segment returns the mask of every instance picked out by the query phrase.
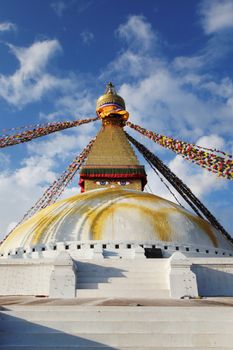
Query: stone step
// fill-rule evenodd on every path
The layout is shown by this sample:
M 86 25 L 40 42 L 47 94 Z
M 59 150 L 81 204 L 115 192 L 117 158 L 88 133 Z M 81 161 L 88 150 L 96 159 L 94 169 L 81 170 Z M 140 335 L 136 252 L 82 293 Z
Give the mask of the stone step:
M 116 283 L 124 285 L 124 284 L 131 283 L 139 283 L 139 280 L 141 285 L 145 283 L 155 283 L 153 284 L 162 283 L 166 283 L 165 280 L 164 276 L 159 276 L 159 278 L 156 276 L 143 277 L 139 279 L 138 277 L 130 276 L 128 278 L 124 277 L 110 277 L 100 276 L 96 276 L 92 275 L 94 276 L 78 276 L 78 284 L 81 283 Z
M 132 293 L 132 289 L 128 289 L 124 288 L 125 289 L 110 288 L 112 289 L 76 289 L 76 297 L 79 298 L 130 298 L 134 297 L 135 298 L 147 298 L 151 299 L 158 298 L 170 298 L 170 291 L 167 289 L 158 289 L 150 290 L 146 289 L 134 290 Z
M 121 334 L 129 333 L 172 334 L 199 334 L 199 333 L 211 335 L 217 333 L 226 334 L 231 334 L 233 329 L 233 321 L 222 322 L 218 321 L 214 321 L 210 322 L 206 321 L 192 321 L 188 322 L 184 321 L 159 321 L 161 320 L 153 321 L 110 321 L 106 320 L 90 321 L 68 321 L 46 320 L 33 323 L 23 319 L 17 319 L 13 317 L 12 319 L 0 321 L 0 326 L 1 332 L 7 332 L 11 334 L 16 333 L 41 333 L 42 331 L 45 333 L 56 333 L 59 331 L 67 333 L 88 333 L 97 334 L 101 333 L 108 334 L 116 333 Z
M 168 259 L 166 259 L 162 258 L 162 259 L 157 258 L 155 259 L 145 259 L 139 260 L 131 259 L 127 259 L 121 260 L 123 259 L 117 259 L 116 261 L 112 261 L 111 259 L 102 260 L 96 259 L 92 259 L 90 263 L 89 259 L 88 261 L 77 261 L 77 265 L 78 264 L 85 265 L 83 264 L 98 265 L 103 266 L 103 265 L 115 267 L 116 265 L 119 266 L 145 266 L 149 266 L 153 265 L 160 266 L 160 267 L 166 265 L 168 261 Z
M 139 283 L 131 282 L 127 279 L 124 284 L 122 280 L 119 284 L 117 280 L 115 280 L 110 283 L 106 282 L 107 283 L 88 283 L 78 282 L 76 288 L 79 289 L 97 289 L 106 290 L 118 288 L 120 287 L 126 289 L 132 289 L 136 291 L 137 291 L 143 288 L 143 289 L 148 290 L 154 290 L 167 289 L 168 287 L 166 283 L 161 283 L 151 282 L 143 283 L 143 285 Z
M 89 273 L 114 273 L 114 271 L 116 276 L 119 275 L 119 276 L 123 273 L 130 272 L 133 274 L 143 274 L 145 273 L 153 275 L 159 274 L 163 274 L 167 271 L 165 269 L 161 268 L 156 268 L 150 269 L 152 268 L 144 269 L 132 269 L 129 267 L 122 268 L 114 267 L 116 268 L 111 267 L 107 267 L 91 268 L 87 267 L 87 268 L 78 269 L 80 268 L 78 266 L 77 269 L 78 272 L 83 274 L 88 272 Z
M 158 272 L 166 269 L 166 266 L 160 266 L 155 264 L 153 265 L 148 265 L 144 266 L 144 265 L 139 266 L 129 265 L 120 265 L 116 264 L 112 266 L 107 266 L 106 264 L 95 266 L 89 266 L 85 265 L 80 267 L 79 263 L 78 265 L 77 263 L 77 270 L 81 272 L 84 271 L 99 271 L 103 270 L 105 271 L 112 270 L 118 272 L 124 271 L 141 272 Z
M 113 271 L 88 271 L 90 270 L 83 271 L 79 271 L 78 269 L 78 278 L 92 277 L 119 278 L 138 278 L 136 279 L 145 278 L 152 278 L 156 279 L 163 278 L 163 280 L 166 276 L 165 272 L 160 270 L 159 272 L 151 271 L 140 272 L 134 271 L 136 272 L 130 271 L 123 271 L 119 272 Z
M 25 346 L 26 345 L 20 346 L 6 346 L 8 345 L 1 346 L 0 344 L 0 350 L 33 350 L 84 350 L 88 349 L 93 350 L 101 350 L 112 349 L 116 350 L 116 348 L 114 348 L 107 346 L 97 345 L 93 346 L 86 344 L 86 346 L 75 346 L 77 345 L 71 346 L 61 346 L 58 344 L 54 346 L 35 346 L 37 345 L 31 346 L 33 345 Z M 194 346 L 186 347 L 181 346 L 175 347 L 168 347 L 162 346 L 164 347 L 154 345 L 156 346 L 150 347 L 146 346 L 136 347 L 135 346 L 131 347 L 121 347 L 117 349 L 122 350 L 127 350 L 131 349 L 136 350 L 143 350 L 141 349 L 150 350 L 159 350 L 163 349 L 172 350 L 181 350 L 179 349 L 186 350 L 214 350 L 229 350 L 229 347 L 212 347 L 214 346 L 208 347 L 210 346 L 204 347 L 199 347 Z
M 47 321 L 51 320 L 72 321 L 116 321 L 153 321 L 166 322 L 170 320 L 177 322 L 181 320 L 185 322 L 195 321 L 196 322 L 204 321 L 209 322 L 216 322 L 216 320 L 223 323 L 233 320 L 233 308 L 229 307 L 206 307 L 201 306 L 191 307 L 174 307 L 152 306 L 148 307 L 142 306 L 138 307 L 132 306 L 125 307 L 121 306 L 95 306 L 63 305 L 46 305 L 9 305 L 6 307 L 10 310 L 0 312 L 0 320 L 7 320 L 11 317 L 34 321 Z
M 125 259 L 99 259 L 98 261 L 96 260 L 91 260 L 91 262 L 83 262 L 77 261 L 77 266 L 78 270 L 87 269 L 87 268 L 91 270 L 98 269 L 105 269 L 103 268 L 109 269 L 113 268 L 114 269 L 121 269 L 125 270 L 129 269 L 133 271 L 147 271 L 148 269 L 153 270 L 157 270 L 164 269 L 167 267 L 167 263 L 168 262 L 164 263 L 157 262 L 157 259 L 151 259 L 151 261 L 149 264 L 147 259 L 145 260 L 140 260 L 142 259 L 137 260 L 133 259 L 129 260 Z
M 139 280 L 144 278 L 146 279 L 161 280 L 165 280 L 166 278 L 165 274 L 160 272 L 160 273 L 157 274 L 153 273 L 136 273 L 129 271 L 122 272 L 121 274 L 117 274 L 109 272 L 101 272 L 103 273 L 97 272 L 93 272 L 89 273 L 89 271 L 85 271 L 87 272 L 83 272 L 79 273 L 78 271 L 77 279 L 88 278 L 98 278 L 96 277 L 103 278 L 124 278 L 122 279 L 130 278 Z
M 89 333 L 82 334 L 70 333 L 70 334 L 58 332 L 56 333 L 45 333 L 43 332 L 35 334 L 31 333 L 24 334 L 17 333 L 9 334 L 0 332 L 1 346 L 7 346 L 11 345 L 18 346 L 37 346 L 46 347 L 58 345 L 61 347 L 75 345 L 76 347 L 80 346 L 87 347 L 87 346 L 98 347 L 104 346 L 113 347 L 118 349 L 122 347 L 137 347 L 146 349 L 155 345 L 162 348 L 171 347 L 178 347 L 182 349 L 184 347 L 202 347 L 206 348 L 211 347 L 224 347 L 231 350 L 233 346 L 233 336 L 232 332 L 228 334 L 222 334 L 220 329 L 219 332 L 211 335 L 199 333 L 200 334 L 184 334 L 180 333 L 172 334 L 168 333 L 158 334 L 145 333 L 141 334 L 137 333 L 123 334 L 120 337 L 119 334 L 87 334 Z

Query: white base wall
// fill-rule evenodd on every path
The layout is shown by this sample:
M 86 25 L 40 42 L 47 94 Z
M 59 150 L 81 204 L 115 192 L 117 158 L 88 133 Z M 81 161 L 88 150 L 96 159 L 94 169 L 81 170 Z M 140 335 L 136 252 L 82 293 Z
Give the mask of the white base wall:
M 52 271 L 54 263 L 54 259 L 39 259 L 35 260 L 29 259 L 2 259 L 0 262 L 0 295 L 32 295 L 49 296 L 49 290 L 50 278 Z
M 68 252 L 64 250 L 58 251 L 55 258 L 19 256 L 0 259 L 0 295 L 41 295 L 56 298 L 150 298 L 176 298 L 206 296 L 233 296 L 233 258 L 228 257 L 224 258 L 187 257 L 181 253 L 175 252 L 170 258 L 154 259 L 146 259 L 142 248 L 138 247 L 134 250 L 125 249 L 129 254 L 124 257 L 104 257 L 102 249 L 90 249 L 87 253 L 86 258 L 73 259 Z
M 191 268 L 193 272 L 196 276 L 198 289 L 198 294 L 201 296 L 233 296 L 233 259 L 229 258 L 209 259 L 203 258 L 201 259 L 192 259 L 192 264 Z

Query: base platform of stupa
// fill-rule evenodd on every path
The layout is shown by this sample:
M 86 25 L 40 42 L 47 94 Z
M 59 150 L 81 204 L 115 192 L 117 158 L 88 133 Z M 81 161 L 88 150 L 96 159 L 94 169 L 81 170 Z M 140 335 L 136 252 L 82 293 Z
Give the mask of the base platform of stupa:
M 1 316 L 0 320 L 1 336 L 0 349 L 9 350 L 29 349 L 33 350 L 104 349 L 171 349 L 199 349 L 222 349 L 232 349 L 233 339 L 233 298 L 213 298 L 174 300 L 162 299 L 136 299 L 133 297 L 128 299 L 101 298 L 89 299 L 57 299 L 37 297 L 0 297 Z
M 58 242 L 54 245 L 38 245 L 28 250 L 18 249 L 6 254 L 0 258 L 0 295 L 4 296 L 22 295 L 43 296 L 53 298 L 104 298 L 125 299 L 133 297 L 139 299 L 173 299 L 224 296 L 233 296 L 233 264 L 232 251 L 200 246 L 185 246 L 168 243 L 160 244 L 145 242 L 110 242 L 100 243 L 92 241 L 90 242 Z
M 233 257 L 216 257 L 210 252 L 198 256 L 189 256 L 177 251 L 170 252 L 170 257 L 156 258 L 146 258 L 144 248 L 135 250 L 132 243 L 129 248 L 115 247 L 118 253 L 104 257 L 99 247 L 85 250 L 86 259 L 77 258 L 74 251 L 66 249 L 65 243 L 61 251 L 56 250 L 56 255 L 45 258 L 46 250 L 34 251 L 30 253 L 14 254 L 0 260 L 1 267 L 0 328 L 0 350 L 16 350 L 25 349 L 29 350 L 110 349 L 183 349 L 233 349 L 233 299 L 232 295 L 233 267 Z M 125 257 L 118 256 L 124 253 Z

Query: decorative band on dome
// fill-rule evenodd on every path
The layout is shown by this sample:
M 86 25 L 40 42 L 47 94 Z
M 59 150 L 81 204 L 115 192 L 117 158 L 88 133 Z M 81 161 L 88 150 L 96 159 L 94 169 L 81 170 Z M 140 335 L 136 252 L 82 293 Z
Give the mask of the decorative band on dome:
M 110 95 L 104 95 L 100 97 L 97 101 L 96 108 L 97 109 L 106 105 L 115 105 L 119 107 L 120 108 L 125 109 L 125 103 L 123 99 L 120 96 L 116 95 L 112 95 L 108 94 Z
M 119 108 L 121 110 L 125 108 L 121 107 L 123 106 L 114 102 L 106 102 L 106 103 L 100 106 L 99 108 L 105 107 L 108 106 L 115 106 Z

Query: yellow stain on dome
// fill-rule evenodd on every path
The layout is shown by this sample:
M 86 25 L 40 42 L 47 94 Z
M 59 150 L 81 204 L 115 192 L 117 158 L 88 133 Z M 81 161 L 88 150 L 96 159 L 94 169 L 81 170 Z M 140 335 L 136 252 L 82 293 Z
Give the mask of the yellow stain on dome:
M 159 235 L 159 239 L 163 241 L 168 241 L 172 239 L 172 230 L 171 226 L 169 222 L 169 214 L 174 213 L 179 213 L 185 216 L 193 223 L 206 233 L 212 243 L 213 243 L 214 247 L 218 247 L 218 241 L 208 222 L 198 217 L 196 217 L 181 209 L 172 207 L 168 208 L 164 208 L 152 209 L 144 207 L 142 205 L 126 203 L 110 203 L 108 206 L 92 213 L 89 218 L 91 226 L 92 239 L 97 240 L 103 239 L 102 235 L 104 231 L 103 227 L 108 217 L 113 216 L 117 210 L 122 209 L 138 210 L 140 212 L 146 215 L 150 219 L 153 224 L 154 228 L 154 233 Z
M 119 201 L 125 198 L 129 199 L 132 198 L 136 200 L 145 199 L 148 201 L 154 202 L 155 196 L 158 204 L 164 202 L 164 200 L 151 194 L 140 193 L 129 193 L 125 190 L 113 189 L 95 192 L 87 192 L 83 194 L 79 194 L 64 200 L 58 202 L 42 210 L 17 228 L 15 229 L 7 239 L 8 243 L 17 236 L 22 234 L 26 231 L 32 232 L 28 243 L 34 245 L 41 242 L 44 235 L 48 234 L 56 223 L 61 222 L 65 218 L 75 213 L 79 213 L 79 216 L 85 215 L 88 222 L 90 222 L 101 210 L 91 204 L 89 200 L 98 200 L 100 205 L 107 209 L 102 200 L 106 200 L 106 205 L 111 205 L 115 201 Z M 81 206 L 69 207 L 72 205 L 81 201 L 83 202 Z M 95 239 L 101 239 L 100 237 Z
M 99 240 L 103 239 L 104 227 L 105 222 L 110 216 L 114 216 L 117 210 L 124 209 L 128 209 L 132 211 L 135 210 L 147 216 L 151 221 L 155 229 L 154 232 L 155 235 L 158 234 L 160 239 L 166 241 L 170 239 L 171 235 L 171 229 L 168 218 L 169 213 L 177 210 L 174 208 L 161 208 L 156 210 L 148 208 L 143 207 L 142 205 L 125 203 L 115 203 L 113 204 L 109 204 L 109 206 L 104 208 L 96 213 L 94 212 L 89 218 L 91 225 L 92 239 Z
M 217 238 L 213 232 L 209 223 L 201 218 L 196 216 L 194 216 L 185 211 L 182 211 L 183 214 L 193 222 L 203 231 L 207 234 L 209 238 L 212 242 L 215 248 L 219 246 Z
M 154 195 L 141 192 L 123 190 L 114 188 L 105 190 L 92 191 L 76 195 L 58 202 L 42 210 L 29 219 L 14 230 L 12 232 L 1 245 L 1 248 L 7 245 L 15 239 L 22 237 L 21 245 L 26 243 L 29 244 L 36 244 L 50 239 L 52 231 L 66 219 L 75 215 L 84 222 L 80 226 L 89 225 L 93 236 L 92 239 L 101 240 L 104 232 L 103 228 L 107 218 L 114 214 L 119 209 L 128 209 L 131 211 L 136 210 L 140 212 L 149 219 L 153 225 L 155 234 L 157 233 L 162 241 L 167 241 L 172 240 L 172 228 L 169 222 L 169 215 L 172 213 L 178 213 L 184 216 L 206 233 L 215 247 L 218 247 L 218 241 L 209 223 L 206 221 L 189 213 L 170 202 Z M 146 203 L 156 203 L 159 207 L 154 209 L 145 207 Z M 124 202 L 128 199 L 135 200 L 135 203 L 131 202 Z M 142 202 L 138 205 L 137 200 Z
M 34 245 L 41 242 L 44 235 L 49 235 L 49 233 L 52 229 L 52 227 L 59 223 L 61 223 L 64 219 L 69 217 L 73 214 L 79 214 L 79 217 L 88 218 L 91 212 L 96 210 L 96 206 L 90 205 L 89 199 L 93 199 L 93 193 L 87 193 L 80 195 L 80 194 L 58 202 L 66 207 L 59 211 L 60 207 L 61 206 L 57 206 L 53 205 L 49 207 L 53 210 L 49 210 L 48 214 L 46 211 L 47 208 L 38 213 L 36 216 L 28 220 L 34 219 L 35 225 L 33 229 L 33 234 L 31 242 Z M 81 201 L 86 201 L 87 203 L 83 202 L 81 206 L 77 207 L 78 206 L 70 206 Z M 102 193 L 98 193 L 98 199 L 107 198 Z M 58 212 L 54 213 L 58 208 Z M 31 226 L 32 221 L 29 225 Z
M 47 207 L 41 210 L 26 221 L 20 225 L 14 230 L 11 233 L 2 244 L 1 249 L 7 243 L 13 241 L 16 237 L 21 236 L 27 231 L 32 234 L 29 241 L 30 244 L 34 244 L 39 243 L 40 238 L 43 234 L 43 230 L 50 228 L 51 224 L 54 224 L 65 216 L 67 212 L 67 210 L 61 208 L 65 206 L 78 202 L 84 199 L 80 197 L 80 193 L 74 196 L 67 199 L 62 200 Z
M 31 243 L 34 245 L 40 242 L 43 235 L 44 233 L 45 235 L 46 230 L 52 226 L 54 223 L 55 225 L 57 221 L 61 216 L 59 212 L 58 214 L 54 215 L 54 214 L 48 217 L 45 217 L 40 220 L 36 226 L 33 232 L 33 235 Z
M 13 241 L 16 237 L 23 236 L 26 232 L 34 234 L 33 233 L 33 229 L 37 227 L 41 219 L 45 218 L 48 215 L 53 215 L 51 214 L 54 209 L 60 205 L 60 203 L 56 203 L 44 209 L 39 212 L 13 230 L 3 243 L 2 242 L 1 248 L 5 246 L 7 244 Z M 23 243 L 25 243 L 29 240 L 26 237 L 26 242 Z

